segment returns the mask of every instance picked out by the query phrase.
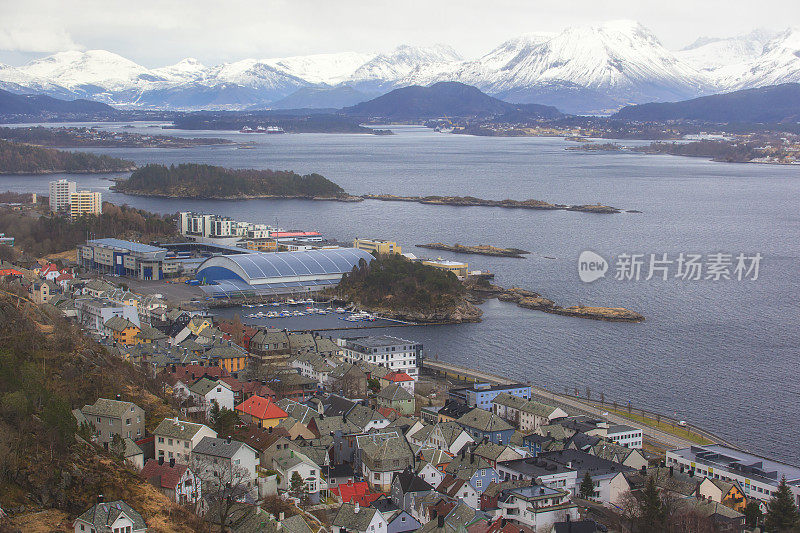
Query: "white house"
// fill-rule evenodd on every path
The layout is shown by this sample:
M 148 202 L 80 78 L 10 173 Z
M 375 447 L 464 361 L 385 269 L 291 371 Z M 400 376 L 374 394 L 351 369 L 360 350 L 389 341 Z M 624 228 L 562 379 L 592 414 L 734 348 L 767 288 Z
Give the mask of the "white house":
M 155 459 L 163 457 L 166 462 L 173 457 L 178 464 L 189 464 L 190 454 L 198 443 L 205 437 L 216 437 L 216 432 L 205 425 L 182 421 L 177 418 L 165 418 L 154 431 L 155 453 Z
M 226 440 L 214 437 L 205 437 L 192 449 L 192 466 L 207 488 L 209 483 L 216 483 L 229 482 L 233 485 L 238 485 L 246 492 L 255 497 L 257 496 L 257 476 L 258 452 L 250 446 L 242 442 L 233 440 L 229 436 Z
M 427 445 L 443 451 L 451 455 L 456 455 L 466 446 L 475 442 L 474 440 L 464 428 L 454 421 L 449 421 L 436 424 L 428 439 Z
M 74 522 L 74 533 L 101 533 L 106 532 L 145 533 L 147 529 L 146 524 L 140 514 L 124 501 L 120 500 L 104 503 L 100 495 L 99 502 L 80 515 Z
M 578 518 L 577 506 L 570 502 L 569 491 L 557 489 L 542 485 L 532 484 L 533 485 L 503 490 L 497 500 L 501 518 L 510 519 L 529 527 L 536 531 L 542 531 L 551 526 L 556 522 L 564 521 L 568 517 L 574 520 Z
M 304 487 L 308 494 L 312 502 L 319 502 L 319 492 L 326 489 L 325 482 L 320 475 L 320 466 L 303 454 L 297 451 L 288 449 L 284 449 L 279 451 L 273 455 L 272 462 L 273 469 L 279 473 L 280 481 L 278 487 L 283 490 L 289 491 L 292 486 L 292 478 L 296 472 L 304 482 Z
M 332 522 L 331 533 L 344 533 L 345 531 L 349 533 L 387 533 L 387 522 L 381 512 L 373 508 L 363 508 L 357 503 L 353 504 L 347 503 L 343 503 Z
M 438 469 L 436 466 L 429 462 L 422 462 L 418 467 L 416 472 L 419 477 L 434 487 L 437 487 L 442 481 L 444 477 L 444 473 Z
M 234 393 L 230 385 L 224 381 L 220 380 L 213 380 L 205 377 L 188 387 L 190 394 L 194 401 L 195 405 L 191 410 L 199 412 L 205 412 L 207 417 L 215 401 L 220 408 L 225 408 L 230 410 L 234 410 Z

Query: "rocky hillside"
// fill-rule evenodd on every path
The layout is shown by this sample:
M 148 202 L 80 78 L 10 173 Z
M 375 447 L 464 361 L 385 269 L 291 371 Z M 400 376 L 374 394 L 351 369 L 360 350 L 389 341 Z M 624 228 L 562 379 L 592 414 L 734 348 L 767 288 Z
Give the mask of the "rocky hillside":
M 204 526 L 195 515 L 172 503 L 156 489 L 144 482 L 114 454 L 86 443 L 70 411 L 93 401 L 100 397 L 114 397 L 119 393 L 123 399 L 134 401 L 145 409 L 148 421 L 152 422 L 173 414 L 165 401 L 156 394 L 157 387 L 130 364 L 106 352 L 104 348 L 83 337 L 70 322 L 13 294 L 13 287 L 2 285 L 0 295 L 0 505 L 9 515 L 10 531 L 71 531 L 71 522 L 95 502 L 98 494 L 103 494 L 107 500 L 124 499 L 141 512 L 148 525 L 148 532 L 179 532 L 202 531 Z

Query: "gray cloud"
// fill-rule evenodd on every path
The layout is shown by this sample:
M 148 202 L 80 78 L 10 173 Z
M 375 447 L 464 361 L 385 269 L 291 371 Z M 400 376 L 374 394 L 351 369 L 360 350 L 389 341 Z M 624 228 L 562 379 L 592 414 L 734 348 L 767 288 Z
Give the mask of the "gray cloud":
M 655 2 L 647 0 L 557 0 L 393 0 L 166 0 L 141 0 L 134 3 L 103 0 L 31 0 L 4 6 L 0 24 L 0 61 L 19 62 L 32 56 L 68 49 L 107 49 L 150 67 L 167 65 L 186 57 L 195 57 L 208 64 L 250 57 L 260 58 L 353 50 L 369 52 L 387 50 L 401 44 L 450 44 L 469 58 L 481 55 L 507 38 L 531 31 L 557 31 L 567 26 L 621 18 L 637 20 L 654 31 L 665 45 L 676 50 L 700 36 L 725 36 L 744 33 L 756 27 L 783 28 L 800 20 L 800 3 L 795 0 L 720 0 Z

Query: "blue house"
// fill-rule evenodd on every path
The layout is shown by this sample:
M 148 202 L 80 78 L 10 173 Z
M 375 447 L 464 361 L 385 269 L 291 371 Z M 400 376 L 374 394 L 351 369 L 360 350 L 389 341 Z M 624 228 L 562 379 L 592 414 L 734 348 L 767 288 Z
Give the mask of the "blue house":
M 452 389 L 448 392 L 449 398 L 472 407 L 477 407 L 488 410 L 492 410 L 492 400 L 501 393 L 506 393 L 527 400 L 531 400 L 531 390 L 530 386 L 521 384 L 499 385 L 492 386 L 488 383 L 477 383 L 472 387 L 467 387 Z
M 462 452 L 462 453 L 454 457 L 447 466 L 445 472 L 455 478 L 463 479 L 469 482 L 479 495 L 488 487 L 490 483 L 500 483 L 500 475 L 491 465 L 487 460 L 474 454 L 473 452 Z
M 525 435 L 522 439 L 523 446 L 528 450 L 532 457 L 536 457 L 542 450 L 545 445 L 553 440 L 553 438 L 539 435 L 534 433 L 535 434 Z
M 456 420 L 477 443 L 486 439 L 495 444 L 508 444 L 515 429 L 507 422 L 492 412 L 476 407 Z

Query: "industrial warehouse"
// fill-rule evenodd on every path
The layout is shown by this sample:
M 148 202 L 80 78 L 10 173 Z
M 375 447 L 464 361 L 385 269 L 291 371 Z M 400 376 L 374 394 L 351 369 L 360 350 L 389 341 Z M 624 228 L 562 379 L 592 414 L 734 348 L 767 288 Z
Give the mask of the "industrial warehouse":
M 207 259 L 197 268 L 196 279 L 200 281 L 202 290 L 211 297 L 227 297 L 268 295 L 281 295 L 313 292 L 338 283 L 344 273 L 350 272 L 362 259 L 368 263 L 374 257 L 364 250 L 349 248 L 338 248 L 292 252 L 250 253 L 218 256 Z

